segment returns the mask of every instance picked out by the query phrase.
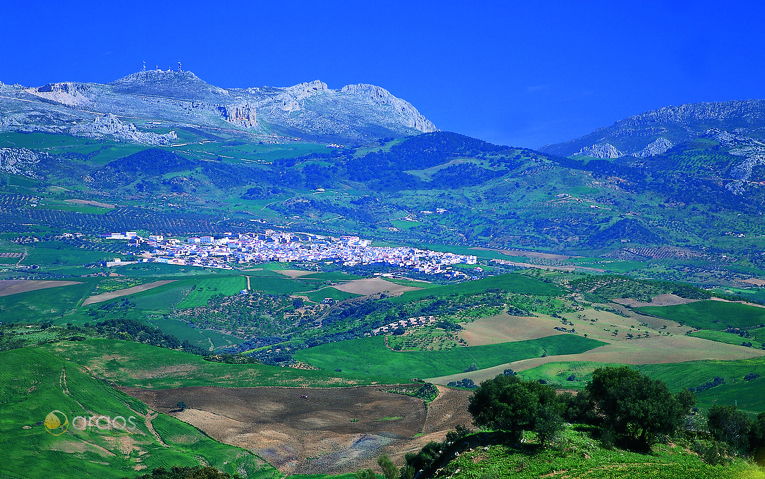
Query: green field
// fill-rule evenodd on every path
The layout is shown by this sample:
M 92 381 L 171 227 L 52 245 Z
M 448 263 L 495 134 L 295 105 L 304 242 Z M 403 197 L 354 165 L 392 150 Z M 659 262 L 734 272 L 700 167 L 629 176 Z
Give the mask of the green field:
M 453 285 L 433 287 L 417 291 L 409 291 L 396 298 L 392 298 L 391 301 L 404 303 L 432 296 L 447 296 L 455 294 L 474 294 L 494 290 L 500 290 L 511 293 L 545 296 L 555 296 L 562 295 L 566 292 L 556 284 L 525 274 L 514 273 L 494 276 L 474 281 L 469 281 Z
M 709 340 L 716 341 L 728 344 L 741 345 L 743 342 L 752 343 L 752 347 L 756 349 L 762 349 L 762 344 L 758 341 L 754 340 L 751 338 L 744 338 L 736 334 L 729 333 L 722 331 L 701 330 L 691 333 L 690 336 L 698 337 Z
M 159 415 L 151 423 L 162 441 L 171 447 L 164 447 L 145 425 L 143 416 L 148 411 L 144 404 L 87 375 L 75 364 L 35 348 L 23 348 L 0 353 L 0 446 L 4 459 L 0 464 L 0 476 L 12 478 L 33 477 L 88 477 L 121 478 L 143 468 L 149 471 L 159 467 L 169 468 L 174 465 L 191 466 L 204 462 L 230 473 L 246 471 L 247 477 L 264 478 L 273 476 L 276 470 L 249 451 L 216 442 L 192 427 L 173 418 Z M 56 429 L 57 436 L 48 433 L 42 424 L 47 415 L 54 410 L 64 414 L 70 427 L 66 430 Z M 83 420 L 75 421 L 76 416 L 88 417 L 101 415 L 109 417 L 113 422 L 101 423 L 101 427 L 85 427 Z
M 559 387 L 569 389 L 582 389 L 591 378 L 594 370 L 601 367 L 615 366 L 617 364 L 611 363 L 602 363 L 586 361 L 568 361 L 564 362 L 551 362 L 516 373 L 522 378 L 536 380 L 543 379 L 549 384 Z M 573 374 L 576 380 L 568 381 L 568 379 Z
M 707 408 L 715 404 L 736 404 L 742 409 L 751 414 L 756 414 L 765 410 L 765 357 L 755 359 L 732 361 L 696 361 L 689 363 L 657 364 L 637 366 L 641 372 L 655 379 L 659 379 L 666 382 L 672 391 L 679 391 L 680 389 L 701 386 L 719 376 L 725 379 L 725 384 L 711 388 L 696 394 L 701 408 Z M 761 374 L 760 378 L 750 381 L 745 381 L 744 377 L 750 373 Z
M 36 243 L 28 253 L 22 264 L 27 265 L 46 265 L 55 267 L 66 266 L 81 266 L 85 264 L 114 259 L 114 253 L 87 250 L 74 248 L 67 244 L 56 241 Z
M 164 333 L 175 337 L 182 341 L 188 341 L 192 344 L 211 351 L 219 348 L 232 346 L 240 343 L 242 339 L 234 336 L 210 330 L 192 328 L 182 321 L 162 318 L 160 319 L 149 319 L 145 321 L 159 328 Z
M 636 308 L 638 312 L 660 317 L 701 329 L 716 330 L 723 330 L 730 326 L 738 328 L 748 328 L 765 326 L 765 308 L 737 303 L 709 300 L 707 301 L 699 301 L 686 304 L 669 306 L 652 306 Z
M 229 276 L 224 276 L 201 278 L 195 281 L 194 287 L 185 298 L 177 307 L 182 308 L 191 308 L 195 307 L 206 306 L 209 300 L 212 296 L 221 294 L 225 296 L 230 296 L 238 293 L 242 290 L 247 289 L 247 281 L 245 277 L 240 275 L 233 275 Z
M 244 387 L 265 386 L 288 386 L 313 387 L 363 385 L 384 381 L 397 382 L 389 375 L 371 377 L 346 374 L 339 375 L 331 372 L 303 370 L 256 364 L 237 365 L 205 361 L 201 356 L 132 342 L 103 339 L 90 339 L 86 341 L 57 343 L 42 345 L 42 349 L 54 355 L 88 367 L 95 375 L 106 378 L 122 386 L 165 388 L 196 386 Z M 115 358 L 107 362 L 103 357 Z
M 312 301 L 316 303 L 320 303 L 327 298 L 340 301 L 362 296 L 360 295 L 341 291 L 333 287 L 327 287 L 314 291 L 307 292 L 300 294 L 307 297 Z
M 85 278 L 76 278 L 83 283 L 33 291 L 0 297 L 0 322 L 4 323 L 53 321 L 60 324 L 70 321 L 74 309 L 85 297 L 89 296 L 95 287 L 95 282 Z
M 379 336 L 326 344 L 295 353 L 295 359 L 311 364 L 324 370 L 330 371 L 340 368 L 343 372 L 372 376 L 391 376 L 406 380 L 414 377 L 425 378 L 443 376 L 460 373 L 475 364 L 479 370 L 519 360 L 545 355 L 577 354 L 605 344 L 599 341 L 572 335 L 557 335 L 533 340 L 469 347 L 459 347 L 444 351 L 417 351 L 395 352 L 385 347 L 383 336 Z

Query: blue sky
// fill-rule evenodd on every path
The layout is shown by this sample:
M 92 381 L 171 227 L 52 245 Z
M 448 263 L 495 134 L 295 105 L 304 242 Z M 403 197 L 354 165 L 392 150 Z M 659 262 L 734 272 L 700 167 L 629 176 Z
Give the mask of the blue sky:
M 175 68 L 178 62 L 204 80 L 220 87 L 283 86 L 319 79 L 335 89 L 354 82 L 379 85 L 411 103 L 442 130 L 453 131 L 501 144 L 534 148 L 578 137 L 626 117 L 664 106 L 695 102 L 765 98 L 765 41 L 760 24 L 765 17 L 765 2 L 660 1 L 620 2 L 413 1 L 357 2 L 321 1 L 244 2 L 146 1 L 119 2 L 87 1 L 55 2 L 44 0 L 32 3 L 18 2 L 3 6 L 3 27 L 0 31 L 0 82 L 36 86 L 56 81 L 109 82 L 139 70 L 144 60 L 148 67 Z

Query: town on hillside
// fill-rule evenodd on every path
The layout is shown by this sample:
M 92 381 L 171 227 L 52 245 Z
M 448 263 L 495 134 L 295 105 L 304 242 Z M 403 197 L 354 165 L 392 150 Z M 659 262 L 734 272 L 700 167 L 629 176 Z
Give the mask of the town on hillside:
M 142 248 L 136 261 L 127 262 L 117 259 L 106 266 L 119 266 L 127 263 L 150 262 L 192 266 L 231 269 L 234 263 L 239 264 L 265 262 L 322 261 L 334 261 L 348 267 L 378 263 L 409 269 L 426 274 L 441 274 L 456 278 L 468 275 L 451 267 L 456 264 L 476 265 L 476 256 L 433 251 L 410 247 L 393 247 L 371 246 L 371 241 L 354 236 L 329 237 L 303 233 L 276 232 L 270 229 L 262 233 L 226 234 L 217 238 L 212 236 L 190 237 L 184 240 L 156 235 L 151 235 L 146 238 L 140 236 L 135 232 L 113 233 L 103 236 L 108 240 L 127 240 L 130 245 Z

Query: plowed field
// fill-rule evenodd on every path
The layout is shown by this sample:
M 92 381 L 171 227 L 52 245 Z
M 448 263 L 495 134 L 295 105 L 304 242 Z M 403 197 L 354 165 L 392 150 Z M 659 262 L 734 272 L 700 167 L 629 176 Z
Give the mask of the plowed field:
M 386 453 L 399 465 L 403 465 L 403 456 L 406 452 L 417 451 L 429 440 L 443 440 L 447 431 L 459 424 L 470 426 L 471 418 L 467 412 L 468 392 L 441 388 L 442 394 L 426 408 L 422 400 L 402 395 L 385 392 L 385 386 L 349 388 L 228 388 L 200 387 L 154 390 L 135 388 L 122 389 L 128 394 L 138 398 L 154 409 L 174 416 L 198 428 L 219 441 L 254 451 L 286 474 L 333 474 L 356 471 L 369 467 L 376 467 L 376 458 L 381 454 Z M 182 401 L 189 407 L 183 412 L 176 410 L 178 401 Z

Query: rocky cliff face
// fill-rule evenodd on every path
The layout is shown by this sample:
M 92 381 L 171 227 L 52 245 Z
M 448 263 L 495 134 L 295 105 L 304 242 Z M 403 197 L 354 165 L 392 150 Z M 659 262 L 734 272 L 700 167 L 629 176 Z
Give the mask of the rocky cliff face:
M 178 138 L 174 131 L 163 135 L 150 132 L 140 132 L 133 123 L 125 124 L 114 115 L 109 113 L 105 115 L 96 117 L 92 123 L 80 124 L 72 128 L 69 132 L 77 136 L 94 137 L 99 137 L 110 136 L 118 141 L 123 141 L 149 145 L 168 145 Z
M 608 158 L 612 159 L 621 157 L 624 154 L 609 143 L 603 143 L 590 146 L 584 147 L 572 156 L 587 156 L 604 159 Z
M 712 102 L 671 106 L 648 112 L 618 121 L 611 126 L 599 129 L 583 137 L 564 143 L 542 147 L 541 151 L 562 156 L 570 156 L 587 151 L 599 151 L 598 145 L 610 144 L 625 156 L 633 156 L 641 158 L 662 154 L 675 145 L 703 136 L 709 129 L 717 129 L 757 138 L 765 138 L 765 100 L 748 100 L 744 101 Z
M 39 153 L 23 148 L 0 148 L 0 172 L 26 176 L 29 177 L 37 177 L 35 170 L 36 165 L 40 162 L 41 158 L 44 154 Z
M 377 86 L 366 84 L 358 84 L 354 85 L 348 85 L 339 90 L 343 93 L 357 96 L 363 100 L 365 99 L 375 105 L 381 106 L 386 105 L 392 107 L 399 117 L 404 125 L 425 133 L 437 131 L 435 125 L 418 112 L 410 103 L 394 96 L 386 90 Z
M 335 91 L 319 80 L 284 88 L 265 87 L 242 89 L 227 89 L 207 84 L 190 72 L 152 70 L 135 73 L 105 85 L 68 82 L 50 84 L 37 88 L 3 86 L 3 95 L 0 99 L 0 131 L 45 131 L 83 135 L 110 135 L 123 141 L 134 141 L 151 144 L 166 144 L 174 140 L 171 135 L 158 135 L 137 130 L 134 119 L 162 122 L 171 126 L 191 125 L 200 128 L 233 128 L 257 135 L 265 135 L 277 141 L 279 135 L 309 139 L 357 142 L 436 131 L 436 127 L 406 101 L 397 98 L 384 89 L 371 85 L 350 85 Z M 135 124 L 121 121 L 128 116 Z

